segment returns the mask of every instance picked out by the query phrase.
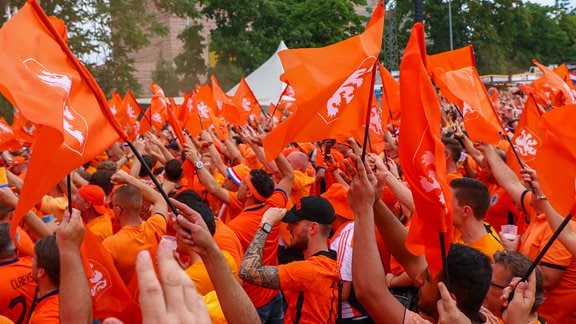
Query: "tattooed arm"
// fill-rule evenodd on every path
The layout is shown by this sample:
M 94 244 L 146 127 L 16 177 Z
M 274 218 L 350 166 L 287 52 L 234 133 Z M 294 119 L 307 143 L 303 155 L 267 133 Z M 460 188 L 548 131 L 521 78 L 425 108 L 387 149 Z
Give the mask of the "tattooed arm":
M 251 283 L 262 287 L 274 289 L 280 289 L 280 283 L 278 274 L 278 270 L 276 266 L 263 266 L 262 263 L 264 245 L 268 234 L 260 227 L 256 232 L 256 233 L 243 258 L 239 271 L 240 278 Z M 286 210 L 279 208 L 270 208 L 263 214 L 262 223 L 267 223 L 273 226 L 275 224 L 284 217 Z

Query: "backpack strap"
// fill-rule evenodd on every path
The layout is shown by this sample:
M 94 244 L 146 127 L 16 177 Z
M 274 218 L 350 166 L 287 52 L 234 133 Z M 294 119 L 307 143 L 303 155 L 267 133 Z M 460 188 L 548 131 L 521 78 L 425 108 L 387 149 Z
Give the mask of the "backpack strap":
M 302 315 L 302 308 L 304 300 L 304 295 L 302 291 L 299 291 L 298 297 L 296 305 L 296 313 L 294 321 L 294 324 L 298 324 Z

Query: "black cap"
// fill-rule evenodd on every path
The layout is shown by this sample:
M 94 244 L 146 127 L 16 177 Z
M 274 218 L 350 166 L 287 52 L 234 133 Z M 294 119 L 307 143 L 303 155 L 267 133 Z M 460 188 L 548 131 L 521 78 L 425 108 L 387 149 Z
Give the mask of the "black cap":
M 176 141 L 172 141 L 164 146 L 167 147 L 165 148 L 172 149 L 178 151 L 180 151 L 180 148 Z
M 323 224 L 331 224 L 335 218 L 335 211 L 329 201 L 322 197 L 318 196 L 310 196 L 303 198 L 288 211 L 282 221 L 286 223 L 293 223 L 304 219 Z

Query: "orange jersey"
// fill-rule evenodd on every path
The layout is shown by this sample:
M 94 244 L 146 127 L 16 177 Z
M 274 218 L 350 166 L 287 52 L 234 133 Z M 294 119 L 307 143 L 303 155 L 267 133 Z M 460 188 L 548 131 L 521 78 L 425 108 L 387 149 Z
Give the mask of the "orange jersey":
M 278 266 L 278 275 L 281 288 L 286 298 L 288 305 L 284 320 L 285 323 L 294 323 L 297 311 L 296 307 L 300 291 L 303 295 L 300 323 L 334 323 L 337 317 L 338 303 L 338 285 L 340 277 L 336 260 L 326 255 L 328 252 L 321 252 L 303 261 L 296 261 Z
M 186 274 L 190 277 L 196 287 L 196 289 L 200 295 L 205 295 L 214 290 L 214 287 L 203 261 L 193 263 L 193 264 L 185 270 Z M 236 278 L 238 278 L 238 267 L 236 263 L 231 254 L 225 251 L 222 251 L 225 259 L 230 269 Z
M 25 320 L 30 309 L 34 297 L 37 284 L 33 279 L 31 274 L 32 260 L 31 256 L 30 257 L 16 258 L 0 262 L 0 313 L 15 322 L 21 322 Z
M 125 226 L 117 233 L 105 239 L 102 243 L 105 248 L 109 251 L 113 258 L 116 267 L 124 283 L 128 285 L 130 281 L 135 275 L 135 263 L 137 254 L 141 251 L 147 249 L 155 260 L 157 248 L 162 236 L 166 233 L 167 224 L 163 215 L 155 214 L 139 225 L 135 226 Z
M 505 190 L 505 189 L 497 185 L 490 185 L 488 187 L 490 191 L 490 206 L 486 214 L 485 219 L 486 222 L 492 225 L 497 232 L 501 231 L 501 226 L 507 224 L 514 224 L 518 226 L 518 234 L 522 235 L 528 226 L 525 214 L 515 206 L 514 202 L 510 195 Z
M 39 298 L 35 307 L 30 317 L 28 324 L 37 324 L 56 323 L 60 323 L 59 318 L 59 290 L 55 290 Z
M 491 261 L 493 261 L 493 257 L 496 251 L 500 251 L 504 249 L 499 238 L 497 234 L 491 233 L 487 233 L 479 239 L 473 242 L 468 243 L 460 242 L 461 243 L 468 246 L 473 248 L 481 252 L 490 258 Z
M 236 263 L 236 270 L 240 266 L 244 253 L 244 251 L 240 242 L 234 231 L 227 225 L 223 223 L 220 219 L 216 219 L 216 229 L 214 239 L 221 250 L 230 253 L 230 254 Z
M 265 203 L 246 207 L 241 213 L 228 224 L 236 234 L 241 244 L 244 251 L 248 248 L 256 232 L 260 226 L 263 214 L 271 207 L 275 207 L 284 208 L 287 203 L 287 196 L 285 192 L 277 188 L 272 195 L 267 199 Z M 278 265 L 277 255 L 280 223 L 276 223 L 267 238 L 264 246 L 262 264 L 264 266 L 274 266 Z M 243 287 L 254 304 L 257 308 L 268 303 L 274 297 L 278 294 L 277 290 L 260 287 L 244 281 Z
M 237 192 L 228 191 L 229 200 L 229 204 L 223 206 L 223 210 L 219 216 L 225 224 L 229 223 L 241 213 L 244 208 L 244 204 L 237 198 Z
M 108 213 L 107 213 L 93 219 L 85 225 L 94 235 L 97 239 L 101 242 L 108 237 L 113 235 L 112 224 L 111 219 Z
M 290 195 L 290 199 L 287 208 L 291 208 L 294 204 L 298 202 L 305 197 L 310 196 L 310 192 L 312 187 L 315 182 L 315 178 L 308 175 L 298 170 L 294 170 L 294 177 L 292 189 Z
M 574 300 L 576 300 L 576 258 L 562 245 L 560 241 L 556 240 L 541 260 L 540 266 L 564 271 L 561 280 L 554 289 L 545 291 L 545 299 L 543 304 L 538 310 L 539 315 L 549 323 L 570 323 L 574 322 L 576 307 Z M 553 234 L 544 214 L 531 219 L 530 224 L 523 236 L 519 252 L 534 260 Z M 576 228 L 574 221 L 569 223 L 574 232 Z

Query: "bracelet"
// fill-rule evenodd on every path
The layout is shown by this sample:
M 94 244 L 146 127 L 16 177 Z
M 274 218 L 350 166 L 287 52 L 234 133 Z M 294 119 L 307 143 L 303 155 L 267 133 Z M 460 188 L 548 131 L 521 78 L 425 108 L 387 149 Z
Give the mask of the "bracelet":
M 537 195 L 536 198 L 538 200 L 547 200 L 547 197 L 544 195 Z

